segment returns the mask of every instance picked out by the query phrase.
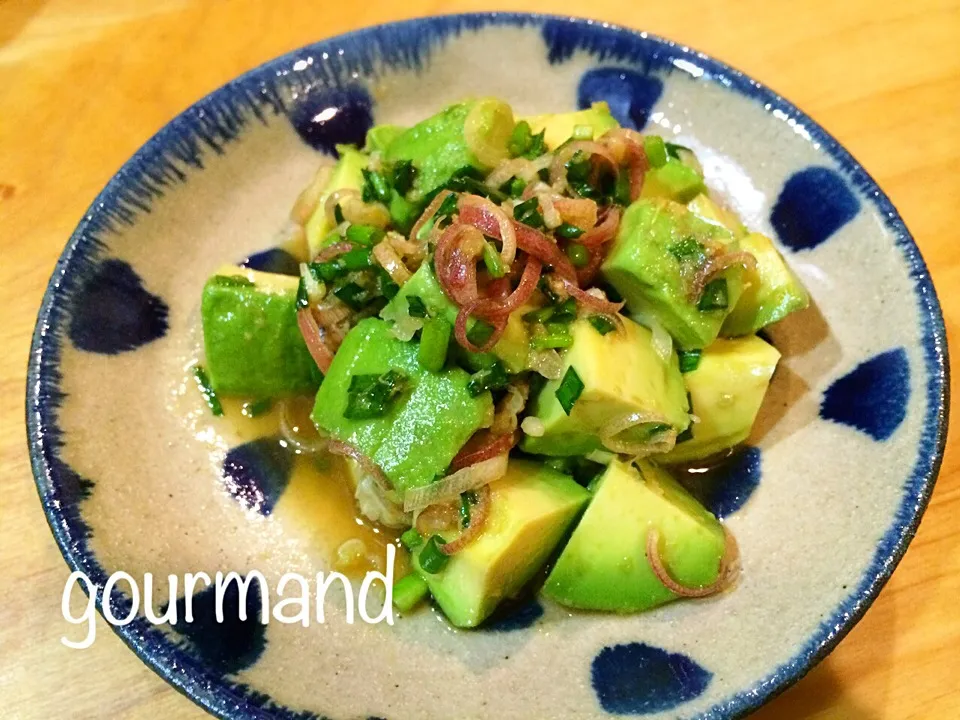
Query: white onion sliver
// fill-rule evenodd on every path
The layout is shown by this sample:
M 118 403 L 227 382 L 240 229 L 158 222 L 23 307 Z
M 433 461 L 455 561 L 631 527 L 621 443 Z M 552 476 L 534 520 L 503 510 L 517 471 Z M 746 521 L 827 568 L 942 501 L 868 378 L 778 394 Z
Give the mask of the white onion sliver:
M 538 418 L 531 416 L 527 416 L 521 423 L 521 430 L 527 435 L 531 437 L 542 437 L 545 432 L 545 427 L 543 422 Z
M 505 453 L 464 468 L 432 484 L 408 490 L 404 497 L 403 510 L 409 512 L 417 512 L 431 505 L 458 499 L 462 493 L 477 489 L 505 475 L 507 470 L 507 454 Z
M 326 288 L 325 284 L 316 280 L 306 263 L 300 263 L 300 276 L 303 280 L 306 293 L 310 303 L 315 305 L 323 300 L 326 294 Z
M 558 227 L 562 224 L 561 216 L 555 207 L 552 199 L 549 193 L 538 193 L 537 196 L 543 214 L 544 222 L 547 228 L 552 230 Z
M 376 245 L 372 251 L 373 256 L 389 275 L 394 282 L 401 286 L 409 280 L 411 276 L 409 269 L 405 265 L 394 247 L 388 240 L 383 240 Z
M 544 350 L 535 352 L 531 351 L 529 355 L 528 362 L 530 368 L 547 379 L 559 379 L 563 371 L 564 361 L 556 350 Z

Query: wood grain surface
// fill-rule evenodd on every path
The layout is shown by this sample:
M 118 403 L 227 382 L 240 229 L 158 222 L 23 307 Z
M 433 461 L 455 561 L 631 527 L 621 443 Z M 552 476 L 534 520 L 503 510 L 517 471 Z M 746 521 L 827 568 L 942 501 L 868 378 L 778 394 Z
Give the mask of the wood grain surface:
M 48 529 L 33 485 L 26 449 L 23 406 L 29 340 L 44 287 L 67 238 L 98 191 L 133 152 L 177 112 L 246 69 L 303 44 L 361 26 L 418 15 L 492 8 L 559 12 L 565 4 L 543 0 L 488 3 L 459 0 L 324 2 L 304 0 L 0 0 L 0 411 L 0 716 L 16 718 L 200 718 L 203 713 L 152 673 L 99 621 L 97 643 L 85 652 L 67 649 L 58 640 L 69 628 L 60 616 L 60 597 L 68 572 Z M 575 11 L 667 36 L 718 57 L 756 77 L 802 107 L 849 148 L 892 198 L 914 235 L 931 270 L 942 303 L 951 344 L 960 354 L 960 208 L 960 2 L 873 0 L 623 2 L 592 0 Z M 873 608 L 825 662 L 754 717 L 764 720 L 810 718 L 881 720 L 911 718 L 960 718 L 960 457 L 954 430 L 931 505 L 908 554 Z

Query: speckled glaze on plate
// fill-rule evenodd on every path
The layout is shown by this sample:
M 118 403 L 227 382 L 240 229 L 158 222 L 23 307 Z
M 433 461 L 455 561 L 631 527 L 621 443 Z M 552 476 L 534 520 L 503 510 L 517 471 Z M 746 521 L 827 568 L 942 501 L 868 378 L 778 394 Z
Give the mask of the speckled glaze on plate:
M 371 122 L 408 123 L 468 94 L 504 96 L 520 114 L 571 109 L 604 98 L 623 125 L 652 129 L 699 152 L 708 182 L 755 229 L 773 236 L 811 292 L 814 307 L 783 322 L 768 333 L 784 355 L 754 432 L 727 486 L 707 499 L 739 539 L 745 573 L 735 592 L 626 617 L 569 613 L 544 601 L 531 601 L 512 615 L 475 632 L 455 632 L 428 610 L 383 626 L 347 625 L 337 614 L 311 627 L 239 621 L 220 626 L 202 617 L 210 597 L 198 597 L 200 620 L 190 626 L 154 627 L 140 615 L 117 632 L 147 664 L 209 711 L 230 718 L 593 718 L 619 714 L 693 718 L 736 717 L 754 709 L 803 675 L 839 641 L 873 601 L 912 538 L 939 469 L 947 425 L 947 348 L 940 308 L 920 253 L 889 200 L 849 154 L 797 108 L 746 76 L 693 50 L 641 33 L 580 19 L 518 14 L 483 14 L 429 18 L 371 28 L 317 43 L 255 69 L 200 101 L 159 132 L 111 180 L 71 238 L 52 276 L 35 330 L 27 390 L 27 418 L 34 473 L 48 520 L 68 563 L 101 585 L 116 569 L 140 576 L 260 569 L 272 582 L 287 570 L 308 576 L 323 569 L 339 531 L 322 522 L 331 491 L 306 480 L 295 466 L 259 452 L 257 423 L 242 429 L 210 419 L 184 370 L 195 350 L 196 313 L 203 280 L 219 266 L 274 246 L 293 201 L 333 143 L 357 141 Z M 230 456 L 255 469 L 239 479 L 223 470 Z M 115 594 L 112 605 L 120 617 L 130 601 Z

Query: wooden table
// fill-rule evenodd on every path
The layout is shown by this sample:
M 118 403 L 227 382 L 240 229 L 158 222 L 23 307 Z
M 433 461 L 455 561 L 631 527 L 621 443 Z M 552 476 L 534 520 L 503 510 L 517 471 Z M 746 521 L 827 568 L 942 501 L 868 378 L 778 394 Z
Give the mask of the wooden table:
M 96 644 L 85 652 L 66 649 L 58 640 L 68 627 L 60 615 L 60 596 L 68 571 L 47 528 L 32 481 L 25 444 L 23 405 L 28 344 L 43 289 L 66 239 L 97 192 L 136 148 L 179 111 L 247 68 L 313 40 L 377 22 L 424 14 L 485 9 L 485 4 L 468 0 L 339 3 L 298 0 L 0 0 L 0 397 L 2 401 L 0 444 L 0 716 L 21 717 L 199 718 L 203 713 L 142 665 L 101 620 Z M 660 3 L 592 0 L 582 12 L 664 35 L 719 57 L 770 85 L 805 109 L 846 145 L 890 195 L 916 237 L 939 290 L 951 343 L 959 354 L 960 267 L 960 2 L 928 0 L 822 0 L 803 2 L 688 0 Z M 960 717 L 960 459 L 954 431 L 933 500 L 909 553 L 876 604 L 836 651 L 802 682 L 755 716 L 766 720 L 806 718 L 884 719 Z M 558 1 L 497 2 L 498 7 L 548 12 L 560 8 Z

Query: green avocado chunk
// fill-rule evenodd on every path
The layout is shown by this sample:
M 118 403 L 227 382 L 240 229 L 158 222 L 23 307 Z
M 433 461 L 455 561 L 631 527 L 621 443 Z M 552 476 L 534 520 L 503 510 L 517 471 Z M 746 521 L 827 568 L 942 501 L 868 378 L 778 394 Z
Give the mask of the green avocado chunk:
M 636 467 L 615 459 L 600 478 L 591 502 L 547 579 L 542 591 L 543 595 L 565 606 L 582 609 L 627 613 L 643 611 L 674 600 L 678 597 L 661 583 L 652 570 L 646 554 L 647 533 L 654 528 L 660 535 L 660 557 L 671 577 L 683 586 L 702 587 L 716 581 L 725 547 L 724 532 L 719 522 L 663 470 L 648 462 L 639 461 Z
M 406 128 L 394 125 L 378 125 L 372 127 L 367 131 L 364 148 L 365 152 L 382 151 L 386 150 L 390 143 L 400 135 L 405 132 Z
M 536 437 L 525 433 L 520 446 L 526 452 L 556 456 L 584 455 L 603 448 L 601 435 L 611 424 L 636 414 L 646 417 L 648 421 L 628 428 L 615 436 L 616 441 L 641 444 L 650 441 L 665 424 L 680 433 L 688 426 L 687 399 L 675 352 L 666 361 L 658 355 L 653 345 L 651 331 L 626 318 L 622 318 L 623 329 L 601 334 L 587 319 L 576 320 L 571 327 L 573 342 L 565 357 L 561 379 L 548 381 L 529 406 L 528 414 L 543 423 L 543 435 Z M 557 396 L 564 377 L 572 369 L 583 385 L 568 416 Z
M 588 127 L 593 131 L 592 139 L 597 139 L 609 130 L 619 127 L 617 120 L 611 115 L 608 103 L 604 100 L 592 104 L 590 108 L 574 112 L 543 114 L 524 118 L 529 125 L 533 134 L 544 131 L 544 142 L 549 150 L 554 150 L 572 137 L 576 128 L 581 127 Z
M 491 98 L 457 103 L 407 129 L 392 140 L 385 150 L 384 159 L 390 163 L 408 159 L 418 170 L 414 183 L 413 198 L 419 199 L 447 183 L 456 171 L 469 166 L 479 171 L 488 171 L 498 162 L 508 156 L 507 143 L 514 126 L 512 112 L 506 103 Z M 475 151 L 482 151 L 479 158 Z
M 747 230 L 734 212 L 717 204 L 710 197 L 706 192 L 702 192 L 687 203 L 688 209 L 700 218 L 708 222 L 725 228 L 730 231 L 735 239 L 741 239 L 747 234 Z
M 726 319 L 721 329 L 721 334 L 727 336 L 747 335 L 782 319 L 794 311 L 805 309 L 809 304 L 808 292 L 799 279 L 787 265 L 784 259 L 769 238 L 759 233 L 751 233 L 739 241 L 741 249 L 748 251 L 757 259 L 756 269 L 749 269 L 744 273 L 745 288 L 732 312 Z
M 346 145 L 338 145 L 337 150 L 340 156 L 327 184 L 320 197 L 316 208 L 306 224 L 305 228 L 310 254 L 313 258 L 322 248 L 329 233 L 334 229 L 327 219 L 325 206 L 327 200 L 334 191 L 347 189 L 360 190 L 363 184 L 363 170 L 367 168 L 369 157 L 352 146 Z
M 703 192 L 705 188 L 701 174 L 695 169 L 673 158 L 669 158 L 665 164 L 658 168 L 653 168 L 646 173 L 640 197 L 656 197 L 668 199 L 684 204 Z
M 383 319 L 402 325 L 410 314 L 409 302 L 411 298 L 419 298 L 430 317 L 441 316 L 454 326 L 458 313 L 457 306 L 446 296 L 441 287 L 431 264 L 425 261 L 380 313 Z M 507 326 L 499 341 L 492 349 L 492 353 L 501 360 L 509 373 L 519 373 L 528 368 L 529 341 L 529 333 L 521 315 L 526 311 L 522 309 L 509 315 Z M 473 328 L 477 321 L 472 319 L 468 323 L 468 329 Z
M 472 397 L 467 387 L 470 376 L 460 368 L 451 368 L 438 373 L 426 371 L 419 365 L 417 344 L 402 342 L 394 337 L 387 323 L 379 319 L 369 318 L 358 323 L 345 337 L 317 394 L 312 419 L 322 433 L 350 444 L 375 462 L 383 471 L 401 497 L 409 489 L 431 483 L 437 475 L 444 472 L 456 454 L 476 430 L 488 423 L 492 412 L 492 401 L 489 391 Z M 380 417 L 353 419 L 343 417 L 348 405 L 351 385 L 355 376 L 380 376 L 392 370 L 404 375 L 409 387 L 390 403 Z
M 589 493 L 569 477 L 531 461 L 511 460 L 506 475 L 490 484 L 491 509 L 482 534 L 466 547 L 454 555 L 439 573 L 428 573 L 419 566 L 417 547 L 412 554 L 417 571 L 427 583 L 433 596 L 452 624 L 458 627 L 474 627 L 488 617 L 502 600 L 515 596 L 532 578 L 563 539 L 589 498 Z M 457 533 L 449 533 L 449 541 Z
M 641 199 L 627 208 L 612 247 L 601 269 L 603 276 L 622 296 L 630 313 L 636 317 L 656 320 L 666 329 L 682 349 L 706 348 L 717 336 L 723 323 L 742 293 L 742 267 L 727 267 L 706 289 L 700 300 L 689 297 L 687 279 L 707 261 L 703 253 L 703 243 L 713 241 L 725 244 L 731 253 L 738 248 L 728 230 L 699 218 L 678 203 L 661 199 Z M 703 304 L 710 286 L 722 282 L 723 294 L 711 305 Z
M 739 444 L 748 437 L 781 354 L 771 345 L 756 336 L 735 339 L 719 339 L 703 350 L 697 368 L 683 375 L 691 400 L 691 412 L 700 420 L 689 427 L 692 434 L 688 439 L 681 438 L 673 450 L 657 459 L 664 463 L 677 463 L 703 459 Z
M 297 277 L 255 271 L 240 267 L 227 266 L 207 281 L 202 293 L 201 311 L 207 371 L 213 388 L 221 394 L 268 398 L 314 393 L 323 377 L 308 350 L 298 327 L 296 312 Z

